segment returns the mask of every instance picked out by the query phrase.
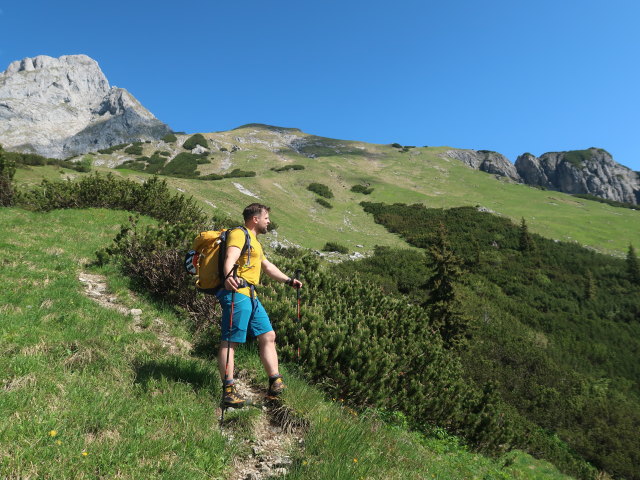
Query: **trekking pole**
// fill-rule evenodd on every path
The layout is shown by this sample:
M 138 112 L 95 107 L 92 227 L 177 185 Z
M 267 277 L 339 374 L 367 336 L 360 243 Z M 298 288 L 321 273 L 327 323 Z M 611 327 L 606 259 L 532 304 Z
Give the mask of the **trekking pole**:
M 300 335 L 301 328 L 301 302 L 300 287 L 296 287 L 297 303 L 297 311 L 298 331 Z M 300 278 L 301 272 L 300 268 L 295 271 L 294 279 L 299 280 Z M 297 350 L 297 359 L 299 362 L 300 356 L 300 341 L 299 339 Z
M 233 320 L 235 300 L 235 290 L 233 290 L 231 297 L 231 304 L 229 322 L 229 326 L 227 338 L 227 349 L 226 356 L 225 373 L 225 377 L 222 392 L 222 412 L 221 416 L 220 425 L 222 427 L 224 420 L 224 416 L 226 408 L 224 401 L 224 395 L 225 393 L 224 388 L 226 384 L 229 379 L 229 365 L 231 342 L 231 333 L 233 324 Z M 239 265 L 235 264 L 230 275 L 233 275 L 234 279 L 236 278 L 236 271 Z

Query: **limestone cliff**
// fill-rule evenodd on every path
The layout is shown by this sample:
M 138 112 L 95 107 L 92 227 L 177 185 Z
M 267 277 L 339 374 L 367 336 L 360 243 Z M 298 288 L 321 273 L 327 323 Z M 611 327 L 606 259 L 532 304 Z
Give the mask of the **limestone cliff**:
M 589 194 L 616 201 L 636 204 L 640 203 L 640 174 L 614 161 L 612 157 L 607 151 L 597 148 L 563 152 L 548 152 L 538 158 L 528 153 L 522 155 L 516 160 L 515 167 L 525 183 L 573 194 Z
M 0 76 L 0 143 L 8 150 L 37 153 L 48 157 L 61 158 L 96 150 L 120 143 L 157 139 L 169 132 L 169 127 L 158 120 L 128 92 L 121 88 L 111 87 L 96 61 L 85 55 L 72 55 L 54 58 L 44 55 L 13 62 Z
M 461 150 L 457 149 L 445 152 L 444 155 L 450 158 L 454 158 L 461 161 L 471 168 L 498 175 L 510 178 L 515 181 L 522 181 L 514 165 L 506 157 L 499 153 L 485 150 Z

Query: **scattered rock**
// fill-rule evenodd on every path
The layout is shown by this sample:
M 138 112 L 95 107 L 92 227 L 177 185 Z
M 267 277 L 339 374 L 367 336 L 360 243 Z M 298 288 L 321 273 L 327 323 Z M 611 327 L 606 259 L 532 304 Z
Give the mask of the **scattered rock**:
M 201 145 L 197 144 L 196 147 L 191 150 L 191 153 L 194 154 L 199 155 L 205 153 L 209 153 L 209 150 Z

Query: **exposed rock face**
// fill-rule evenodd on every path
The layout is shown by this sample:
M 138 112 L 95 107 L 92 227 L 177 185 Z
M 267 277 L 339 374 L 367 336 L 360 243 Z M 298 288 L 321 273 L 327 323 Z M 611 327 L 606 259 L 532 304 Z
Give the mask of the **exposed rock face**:
M 592 148 L 585 150 L 562 152 L 548 152 L 538 158 L 528 153 L 522 155 L 516 160 L 515 167 L 525 183 L 574 194 L 589 194 L 616 201 L 636 204 L 640 203 L 640 174 L 614 161 L 610 154 L 603 149 Z
M 451 150 L 443 153 L 448 157 L 460 160 L 467 165 L 472 168 L 489 173 L 507 177 L 515 181 L 522 181 L 514 165 L 505 157 L 500 153 L 484 150 Z
M 8 150 L 37 153 L 49 157 L 62 158 L 126 142 L 158 139 L 170 131 L 169 127 L 158 120 L 124 89 L 111 86 L 96 62 L 86 55 L 70 55 L 57 58 L 38 56 L 11 63 L 5 72 L 0 73 L 0 143 Z

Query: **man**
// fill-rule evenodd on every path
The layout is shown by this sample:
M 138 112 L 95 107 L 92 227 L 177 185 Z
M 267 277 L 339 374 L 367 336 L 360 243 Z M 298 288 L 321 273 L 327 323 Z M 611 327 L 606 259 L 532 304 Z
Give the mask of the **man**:
M 244 208 L 243 215 L 246 229 L 250 237 L 250 249 L 242 253 L 246 238 L 244 231 L 240 228 L 232 230 L 228 235 L 225 261 L 223 271 L 226 277 L 223 288 L 216 294 L 222 307 L 222 339 L 218 354 L 219 371 L 223 381 L 223 406 L 239 408 L 244 405 L 245 400 L 236 393 L 233 376 L 235 347 L 240 343 L 245 343 L 248 332 L 258 340 L 261 361 L 269 378 L 268 396 L 277 396 L 286 388 L 278 369 L 278 360 L 275 343 L 276 336 L 265 309 L 255 295 L 253 286 L 258 285 L 262 269 L 272 279 L 286 283 L 295 288 L 301 288 L 302 284 L 299 280 L 291 278 L 282 272 L 273 264 L 266 259 L 261 245 L 256 238 L 260 234 L 265 234 L 270 223 L 269 214 L 270 208 L 264 205 L 254 203 Z M 233 308 L 233 324 L 230 332 L 229 327 L 233 297 L 235 297 Z M 233 275 L 233 269 L 237 268 L 237 276 Z

